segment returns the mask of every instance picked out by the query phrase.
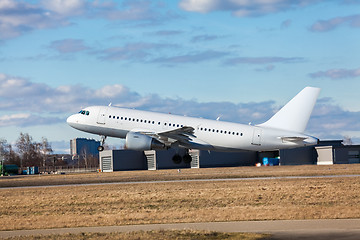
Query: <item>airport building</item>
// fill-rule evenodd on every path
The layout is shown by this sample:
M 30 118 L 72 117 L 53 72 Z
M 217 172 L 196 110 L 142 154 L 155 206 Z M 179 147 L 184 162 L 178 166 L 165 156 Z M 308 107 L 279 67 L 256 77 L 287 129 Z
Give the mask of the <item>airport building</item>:
M 98 157 L 99 153 L 97 149 L 100 145 L 100 142 L 93 139 L 81 138 L 76 138 L 72 140 L 70 140 L 70 154 L 71 154 L 73 158 L 85 158 L 88 156 Z
M 276 151 L 266 152 L 218 152 L 210 151 L 190 150 L 189 153 L 192 159 L 191 163 L 186 163 L 182 162 L 178 164 L 173 163 L 172 156 L 176 153 L 174 149 L 156 151 L 152 150 L 143 152 L 128 150 L 106 150 L 100 153 L 100 167 L 102 171 L 107 172 L 126 170 L 149 170 L 166 169 L 191 168 L 224 167 L 247 166 L 254 166 L 259 163 L 267 165 L 298 165 L 313 164 L 324 165 L 337 164 L 360 163 L 360 145 L 343 145 L 341 140 L 335 141 L 321 141 L 318 145 L 314 146 Z M 179 150 L 177 153 L 181 155 L 185 154 L 185 150 Z

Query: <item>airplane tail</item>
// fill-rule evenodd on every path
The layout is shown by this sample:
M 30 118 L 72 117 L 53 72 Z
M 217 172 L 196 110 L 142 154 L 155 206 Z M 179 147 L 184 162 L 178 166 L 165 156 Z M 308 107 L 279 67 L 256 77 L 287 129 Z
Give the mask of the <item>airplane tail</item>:
M 272 117 L 264 123 L 257 125 L 259 126 L 280 129 L 295 132 L 303 133 L 305 130 L 320 91 L 320 88 L 310 87 L 306 87 L 291 100 L 283 107 Z

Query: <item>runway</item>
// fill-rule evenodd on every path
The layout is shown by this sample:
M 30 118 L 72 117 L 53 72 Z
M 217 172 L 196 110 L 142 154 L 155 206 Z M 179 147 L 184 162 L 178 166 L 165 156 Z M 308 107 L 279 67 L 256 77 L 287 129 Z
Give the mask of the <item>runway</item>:
M 166 224 L 131 225 L 123 226 L 84 227 L 74 228 L 41 229 L 31 230 L 3 231 L 0 232 L 0 238 L 19 236 L 39 235 L 62 234 L 71 233 L 76 234 L 84 232 L 98 232 L 102 233 L 117 232 L 141 231 L 158 230 L 181 230 L 186 229 L 203 230 L 225 232 L 244 232 L 267 233 L 271 234 L 273 239 L 314 239 L 321 240 L 336 239 L 351 240 L 360 239 L 360 219 L 327 219 L 325 220 L 288 220 L 266 221 L 249 221 L 227 222 L 184 223 Z
M 51 187 L 67 187 L 86 186 L 107 185 L 120 184 L 118 185 L 136 184 L 140 184 L 163 183 L 168 183 L 191 182 L 204 182 L 211 181 L 209 182 L 230 181 L 239 181 L 262 180 L 272 180 L 291 179 L 295 179 L 330 178 L 345 178 L 360 177 L 360 174 L 349 174 L 345 175 L 323 175 L 301 176 L 290 176 L 268 177 L 258 177 L 224 178 L 219 178 L 197 179 L 192 179 L 170 180 L 164 180 L 142 181 L 127 181 L 119 182 L 119 181 L 100 183 L 88 183 L 66 184 L 42 185 L 23 186 L 5 187 L 0 187 L 0 189 L 6 189 L 37 188 L 42 187 L 46 188 Z

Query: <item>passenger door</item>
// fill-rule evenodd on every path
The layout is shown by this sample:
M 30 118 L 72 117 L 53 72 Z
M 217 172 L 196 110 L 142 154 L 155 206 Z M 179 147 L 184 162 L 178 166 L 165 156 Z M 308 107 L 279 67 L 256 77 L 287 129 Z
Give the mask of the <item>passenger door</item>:
M 261 139 L 262 129 L 255 127 L 254 128 L 253 133 L 252 144 L 255 145 L 261 145 Z
M 106 116 L 107 108 L 105 107 L 101 107 L 99 111 L 98 117 L 97 119 L 97 123 L 100 124 L 105 124 Z

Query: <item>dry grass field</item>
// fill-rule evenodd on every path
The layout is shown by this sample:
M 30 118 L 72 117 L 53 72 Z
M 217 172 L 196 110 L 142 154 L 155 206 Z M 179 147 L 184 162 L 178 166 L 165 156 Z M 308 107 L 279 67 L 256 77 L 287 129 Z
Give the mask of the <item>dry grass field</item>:
M 0 230 L 53 228 L 66 227 L 118 225 L 160 223 L 197 222 L 220 221 L 255 220 L 360 218 L 360 177 L 338 177 L 336 178 L 283 179 L 252 180 L 181 182 L 159 182 L 135 184 L 122 184 L 79 186 L 71 186 L 0 189 Z M 220 178 L 229 177 L 273 176 L 302 175 L 318 175 L 359 174 L 360 165 L 339 165 L 329 167 L 307 166 L 299 167 L 247 168 L 232 168 L 184 170 L 179 174 L 174 170 L 147 172 L 123 172 L 111 174 L 69 175 L 32 177 L 27 179 L 48 179 L 48 182 L 59 182 L 65 178 L 72 178 L 71 183 L 79 178 L 90 179 L 100 179 L 107 182 L 106 176 L 117 181 L 158 180 L 183 178 L 190 179 L 208 177 Z M 5 181 L 29 181 L 24 178 L 13 178 Z M 139 173 L 146 173 L 142 178 Z

